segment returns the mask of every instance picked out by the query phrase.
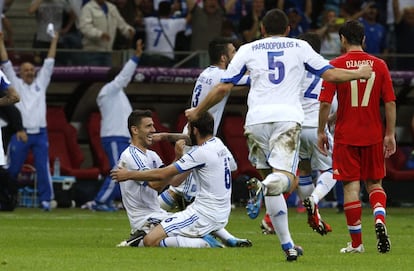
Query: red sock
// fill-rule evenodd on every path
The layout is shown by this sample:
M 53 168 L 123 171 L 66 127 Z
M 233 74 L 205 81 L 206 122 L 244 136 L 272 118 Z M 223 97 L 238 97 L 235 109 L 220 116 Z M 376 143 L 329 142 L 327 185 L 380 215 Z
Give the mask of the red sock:
M 361 202 L 359 201 L 355 201 L 353 202 L 349 202 L 344 204 L 344 211 L 346 218 L 348 229 L 351 237 L 352 243 L 352 247 L 356 248 L 357 247 L 361 244 L 362 244 L 362 238 L 361 223 L 362 209 Z
M 378 219 L 382 221 L 385 225 L 385 220 L 386 212 L 385 210 L 387 197 L 385 191 L 381 188 L 374 188 L 369 195 L 369 200 L 371 207 L 373 211 L 375 221 Z
M 265 221 L 267 225 L 273 229 L 274 229 L 272 222 L 268 213 L 266 213 L 264 217 L 264 221 Z

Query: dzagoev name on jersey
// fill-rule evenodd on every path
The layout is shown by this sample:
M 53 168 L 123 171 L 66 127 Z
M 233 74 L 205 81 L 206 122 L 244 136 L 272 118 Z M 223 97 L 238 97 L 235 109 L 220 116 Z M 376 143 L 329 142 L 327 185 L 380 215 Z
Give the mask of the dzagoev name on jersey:
M 357 68 L 362 65 L 368 65 L 372 67 L 374 63 L 374 61 L 372 60 L 348 60 L 350 61 L 346 61 L 346 67 L 349 68 Z
M 284 49 L 296 47 L 300 47 L 299 44 L 293 41 L 288 41 L 290 42 L 262 42 L 252 45 L 252 49 L 253 51 L 258 50 L 267 50 L 280 49 Z

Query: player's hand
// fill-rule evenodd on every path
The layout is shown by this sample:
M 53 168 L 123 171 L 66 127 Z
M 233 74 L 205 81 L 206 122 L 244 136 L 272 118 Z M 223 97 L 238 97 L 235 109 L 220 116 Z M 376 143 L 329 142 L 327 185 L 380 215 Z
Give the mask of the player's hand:
M 327 135 L 323 132 L 324 133 L 318 133 L 318 149 L 323 155 L 328 156 L 329 144 Z
M 27 133 L 23 130 L 19 131 L 17 131 L 16 134 L 17 141 L 21 141 L 25 143 L 27 143 L 28 139 Z
M 384 139 L 383 143 L 384 147 L 384 156 L 385 158 L 389 158 L 391 155 L 395 153 L 396 149 L 396 144 L 395 137 L 393 136 L 385 136 Z
M 128 172 L 130 171 L 125 168 L 121 167 L 117 167 L 117 168 L 111 170 L 110 175 L 113 181 L 120 182 L 128 180 Z
M 187 118 L 189 122 L 194 121 L 198 119 L 198 114 L 196 108 L 190 108 L 186 110 L 185 111 L 185 115 Z
M 186 144 L 184 143 L 186 143 L 184 139 L 181 139 L 175 142 L 175 154 L 176 160 L 180 159 L 184 153 L 184 148 Z
M 357 69 L 359 75 L 361 76 L 361 79 L 369 79 L 371 77 L 372 71 L 372 67 L 369 65 L 361 65 L 360 67 L 359 65 L 358 71 Z
M 100 38 L 101 38 L 102 41 L 110 41 L 110 35 L 109 34 L 104 32 L 105 33 L 102 33 Z

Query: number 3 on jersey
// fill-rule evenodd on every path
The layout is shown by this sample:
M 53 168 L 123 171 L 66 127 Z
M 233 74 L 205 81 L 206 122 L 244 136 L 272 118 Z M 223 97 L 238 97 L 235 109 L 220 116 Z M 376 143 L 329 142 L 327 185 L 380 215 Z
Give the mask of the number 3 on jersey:
M 269 74 L 269 80 L 274 84 L 279 84 L 284 79 L 285 75 L 285 67 L 282 61 L 277 61 L 277 57 L 285 55 L 284 54 L 283 50 L 278 52 L 268 52 L 268 66 L 269 70 L 273 70 L 276 72 Z
M 364 91 L 363 97 L 360 106 L 358 103 L 359 92 L 358 85 L 358 80 L 354 80 L 350 82 L 351 90 L 351 106 L 353 107 L 357 107 L 359 106 L 364 107 L 368 106 L 369 101 L 371 93 L 375 79 L 375 72 L 372 72 L 372 73 L 371 77 L 367 80 L 366 84 Z

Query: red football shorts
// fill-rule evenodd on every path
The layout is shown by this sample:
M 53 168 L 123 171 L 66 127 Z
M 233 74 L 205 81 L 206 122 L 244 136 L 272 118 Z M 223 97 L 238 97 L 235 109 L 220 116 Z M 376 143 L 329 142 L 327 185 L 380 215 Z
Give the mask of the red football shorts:
M 383 147 L 383 143 L 381 142 L 376 144 L 367 146 L 354 146 L 334 143 L 333 154 L 333 175 L 334 179 L 342 181 L 355 181 L 359 180 L 363 181 L 368 180 L 377 180 L 382 179 L 385 175 L 385 163 Z

